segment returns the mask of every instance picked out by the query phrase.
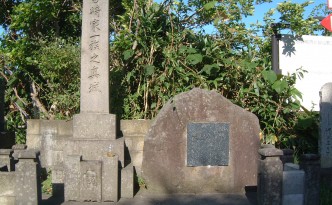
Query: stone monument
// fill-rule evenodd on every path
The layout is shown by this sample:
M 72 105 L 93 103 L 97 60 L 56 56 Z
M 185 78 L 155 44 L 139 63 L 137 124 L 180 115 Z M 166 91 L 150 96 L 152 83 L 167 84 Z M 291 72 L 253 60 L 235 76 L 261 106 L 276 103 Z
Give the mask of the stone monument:
M 321 163 L 321 168 L 332 168 L 332 83 L 327 83 L 321 88 L 320 93 L 320 144 L 319 142 L 320 147 Z
M 257 185 L 258 150 L 260 145 L 259 138 L 260 129 L 257 117 L 253 114 L 235 105 L 215 91 L 209 91 L 196 88 L 190 91 L 180 94 L 171 99 L 161 110 L 151 126 L 144 143 L 142 170 L 142 176 L 145 181 L 148 192 L 160 194 L 175 193 L 241 193 L 245 192 L 245 187 Z
M 124 161 L 124 142 L 123 138 L 117 139 L 116 120 L 116 116 L 109 113 L 110 108 L 109 89 L 109 0 L 83 0 L 83 7 L 82 37 L 81 44 L 81 83 L 80 114 L 75 115 L 73 119 L 73 137 L 69 139 L 65 147 L 65 155 L 64 166 L 65 178 L 64 183 L 65 201 L 76 201 L 79 205 L 83 202 L 114 202 L 118 201 L 120 193 L 119 186 L 119 171 L 125 166 Z M 125 174 L 134 169 L 126 168 Z

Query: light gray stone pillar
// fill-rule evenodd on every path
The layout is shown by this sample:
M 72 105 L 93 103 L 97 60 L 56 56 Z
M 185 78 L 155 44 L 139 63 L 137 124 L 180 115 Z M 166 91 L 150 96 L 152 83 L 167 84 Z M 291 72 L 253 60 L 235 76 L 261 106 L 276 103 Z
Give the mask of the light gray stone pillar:
M 128 165 L 123 169 L 121 171 L 121 198 L 133 198 L 134 196 L 134 168 L 132 164 L 132 163 Z
M 319 145 L 320 145 L 321 167 L 324 168 L 332 168 L 332 83 L 328 83 L 324 85 L 323 86 L 320 91 L 320 140 Z
M 81 113 L 109 113 L 109 0 L 84 0 L 83 3 L 82 39 L 81 46 L 81 103 L 80 109 Z
M 15 157 L 19 159 L 19 161 L 16 165 L 15 171 L 16 175 L 15 185 L 16 205 L 23 205 L 30 204 L 36 205 L 41 204 L 42 197 L 41 194 L 41 185 L 39 173 L 40 173 L 40 167 L 37 160 L 39 153 L 33 150 L 21 150 L 14 153 Z
M 81 156 L 79 155 L 69 155 L 64 162 L 65 180 L 64 188 L 65 192 L 65 201 L 79 201 L 80 199 L 80 192 L 79 190 L 81 185 L 80 176 L 81 175 L 80 170 L 80 164 L 82 160 Z
M 282 191 L 283 165 L 279 157 L 283 155 L 283 153 L 281 150 L 274 148 L 264 148 L 259 150 L 259 154 L 261 155 L 261 159 L 259 160 L 258 177 L 258 182 L 257 186 L 258 190 L 258 205 L 281 205 Z
M 103 181 L 102 188 L 102 200 L 104 201 L 108 201 L 117 202 L 119 198 L 119 191 L 118 187 L 119 183 L 119 157 L 116 155 L 108 155 L 110 156 L 105 156 L 103 160 L 103 164 L 102 183 Z

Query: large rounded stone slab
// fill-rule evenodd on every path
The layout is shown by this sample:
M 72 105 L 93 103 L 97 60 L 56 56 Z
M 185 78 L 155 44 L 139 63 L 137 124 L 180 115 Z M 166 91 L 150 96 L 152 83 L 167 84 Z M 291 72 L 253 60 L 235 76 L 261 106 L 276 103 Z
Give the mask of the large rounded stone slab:
M 257 185 L 257 169 L 259 142 L 259 133 L 260 129 L 257 117 L 253 114 L 233 104 L 215 91 L 209 91 L 196 88 L 188 92 L 177 95 L 164 106 L 154 121 L 145 139 L 144 146 L 142 170 L 142 175 L 147 186 L 148 192 L 155 193 L 213 193 L 218 192 L 227 193 L 244 192 L 245 186 Z M 227 124 L 229 141 L 224 146 L 229 148 L 229 152 L 227 165 L 221 166 L 187 166 L 187 125 L 191 123 L 216 123 Z M 212 142 L 211 146 L 215 146 Z

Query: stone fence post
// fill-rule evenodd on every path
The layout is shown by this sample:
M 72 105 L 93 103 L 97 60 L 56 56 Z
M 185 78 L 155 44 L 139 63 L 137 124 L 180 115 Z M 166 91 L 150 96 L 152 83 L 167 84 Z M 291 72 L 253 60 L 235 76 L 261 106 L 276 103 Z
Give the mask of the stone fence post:
M 283 164 L 288 163 L 294 163 L 294 155 L 293 157 L 294 151 L 291 149 L 282 149 L 283 154 L 284 155 L 280 157 L 280 158 L 283 163 Z
M 281 205 L 282 191 L 283 166 L 280 156 L 284 155 L 281 150 L 271 147 L 261 149 L 258 151 L 261 157 L 259 161 L 258 174 L 258 190 L 257 194 L 258 198 L 258 205 Z
M 41 204 L 42 199 L 41 194 L 41 186 L 39 174 L 40 172 L 40 167 L 38 163 L 38 157 L 39 153 L 34 150 L 20 150 L 14 153 L 15 157 L 19 160 L 15 167 L 16 177 L 15 183 L 16 205 L 34 204 L 36 205 Z
M 320 164 L 319 159 L 320 161 L 319 155 L 315 154 L 305 154 L 301 156 L 300 165 L 300 169 L 301 169 L 305 172 L 304 187 L 304 205 L 310 205 L 319 204 L 320 198 Z
M 0 171 L 6 171 L 10 172 L 14 170 L 13 169 L 14 162 L 12 157 L 13 151 L 12 149 L 0 149 Z

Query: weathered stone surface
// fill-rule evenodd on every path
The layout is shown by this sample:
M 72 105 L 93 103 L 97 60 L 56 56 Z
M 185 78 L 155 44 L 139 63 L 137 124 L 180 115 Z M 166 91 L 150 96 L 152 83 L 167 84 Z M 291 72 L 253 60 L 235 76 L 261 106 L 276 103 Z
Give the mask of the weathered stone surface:
M 26 144 L 16 144 L 12 146 L 12 149 L 15 150 L 24 150 L 28 147 L 27 146 Z
M 13 157 L 20 159 L 36 159 L 39 154 L 40 154 L 39 151 L 34 150 L 30 149 L 31 150 L 16 150 L 13 155 Z
M 265 157 L 271 157 L 278 156 L 278 157 L 283 155 L 283 154 L 282 150 L 274 148 L 266 148 L 262 149 L 259 149 L 258 153 L 262 156 Z
M 302 194 L 290 194 L 292 195 L 287 195 L 283 196 L 282 203 L 282 205 L 303 205 L 304 201 L 304 199 L 303 201 L 304 195 Z
M 11 171 L 13 170 L 13 166 L 14 164 L 12 156 L 13 150 L 11 149 L 0 149 L 0 172 L 3 169 L 5 169 L 10 172 Z
M 0 196 L 0 204 L 7 205 L 15 205 L 15 196 Z
M 294 168 L 283 172 L 282 194 L 282 205 L 303 205 L 304 201 L 304 180 L 305 174 L 303 170 L 299 170 L 298 167 L 296 167 L 291 165 L 296 165 L 291 163 L 287 163 L 284 166 L 285 168 L 288 167 Z
M 306 154 L 301 156 L 300 163 L 300 169 L 301 169 L 305 172 L 304 189 L 304 205 L 321 204 L 319 203 L 320 199 L 320 170 L 319 155 L 313 154 Z
M 324 168 L 332 168 L 332 83 L 327 83 L 321 88 L 320 93 L 320 145 L 321 167 Z
M 121 170 L 121 198 L 133 198 L 134 196 L 134 169 L 132 164 L 130 164 L 125 167 L 125 168 Z
M 189 123 L 187 127 L 187 166 L 227 166 L 229 163 L 229 124 L 225 123 Z
M 65 156 L 72 155 L 78 155 L 82 156 L 82 160 L 101 160 L 109 151 L 111 146 L 111 148 L 113 153 L 117 155 L 122 167 L 124 164 L 124 141 L 123 137 L 115 140 L 95 140 L 89 139 L 91 140 L 83 139 L 69 139 L 65 149 Z
M 101 114 L 85 113 L 83 114 L 79 114 L 74 116 L 73 123 L 73 127 L 74 131 L 73 136 L 74 138 L 87 139 L 98 139 L 115 140 L 116 138 L 116 116 L 112 114 Z
M 107 0 L 102 1 L 94 0 L 95 1 L 88 0 L 84 0 L 83 3 L 82 37 L 81 46 L 81 88 L 80 113 L 104 113 L 108 114 L 110 105 L 109 102 L 109 1 Z
M 164 106 L 154 121 L 145 139 L 143 156 L 142 175 L 148 187 L 148 191 L 156 193 L 187 193 L 222 192 L 226 193 L 243 192 L 246 185 L 256 185 L 257 181 L 257 169 L 259 142 L 259 125 L 257 117 L 251 113 L 233 104 L 228 100 L 216 92 L 199 89 L 194 89 L 190 91 L 176 96 Z M 187 167 L 187 125 L 194 122 L 207 123 L 229 123 L 229 166 L 209 166 Z
M 106 154 L 103 157 L 102 184 L 102 200 L 103 202 L 107 202 L 111 201 L 113 202 L 117 202 L 119 197 L 119 193 L 118 186 L 120 182 L 119 181 L 119 156 Z
M 283 187 L 282 189 L 283 195 L 296 194 L 304 194 L 304 178 L 305 174 L 303 170 L 293 170 L 291 171 L 284 171 L 283 174 Z
M 130 136 L 135 135 L 133 136 L 141 135 L 145 136 L 151 125 L 152 121 L 150 120 L 121 120 L 120 126 L 120 130 L 122 131 L 123 136 Z
M 102 178 L 101 174 L 102 170 L 102 165 L 101 161 L 81 161 L 80 166 L 80 176 L 81 186 L 79 187 L 80 197 L 80 201 L 84 201 L 101 202 L 101 198 L 102 194 L 101 195 L 102 187 Z
M 283 165 L 279 157 L 283 154 L 281 150 L 278 150 L 274 148 L 266 148 L 264 149 L 260 149 L 259 152 L 261 155 L 261 160 L 259 160 L 258 176 L 257 191 L 258 205 L 280 205 L 282 201 L 282 187 L 283 169 Z
M 82 159 L 80 155 L 69 155 L 71 156 L 67 156 L 66 160 L 64 161 L 65 181 L 64 188 L 65 192 L 65 201 L 80 201 L 80 194 L 79 190 L 81 185 L 80 176 L 80 164 Z
M 17 205 L 34 204 L 40 204 L 42 199 L 41 192 L 41 185 L 39 173 L 40 173 L 39 166 L 36 161 L 37 153 L 34 151 L 27 150 L 23 150 L 18 153 L 19 162 L 16 164 L 16 168 L 15 170 L 16 174 L 15 187 L 15 193 L 16 197 L 15 200 Z
M 3 196 L 15 196 L 15 184 L 16 176 L 15 172 L 0 172 L 0 185 L 1 183 L 0 190 L 0 197 Z

